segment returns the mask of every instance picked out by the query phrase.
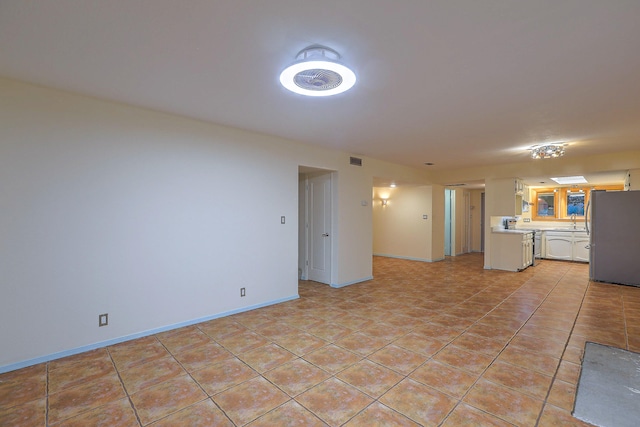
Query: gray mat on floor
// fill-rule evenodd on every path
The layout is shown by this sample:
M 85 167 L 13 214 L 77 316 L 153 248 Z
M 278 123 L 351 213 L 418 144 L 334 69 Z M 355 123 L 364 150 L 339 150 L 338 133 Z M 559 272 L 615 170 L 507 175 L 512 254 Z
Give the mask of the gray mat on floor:
M 640 423 L 640 354 L 587 341 L 584 354 L 573 415 L 580 420 L 602 427 L 637 427 Z

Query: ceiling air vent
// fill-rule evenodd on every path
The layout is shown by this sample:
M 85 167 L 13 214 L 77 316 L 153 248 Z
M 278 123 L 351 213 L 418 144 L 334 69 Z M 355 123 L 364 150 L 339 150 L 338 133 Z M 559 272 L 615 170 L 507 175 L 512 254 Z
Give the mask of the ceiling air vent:
M 354 157 L 350 157 L 350 165 L 361 166 L 362 166 L 362 159 L 360 158 Z
M 467 184 L 465 183 L 457 183 L 455 184 L 445 184 L 445 187 L 457 187 L 464 186 Z

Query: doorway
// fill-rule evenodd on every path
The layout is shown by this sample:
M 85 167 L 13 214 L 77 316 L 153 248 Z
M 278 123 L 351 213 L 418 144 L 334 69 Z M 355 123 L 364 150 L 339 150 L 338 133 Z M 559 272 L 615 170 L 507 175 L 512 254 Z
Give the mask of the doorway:
M 485 192 L 481 193 L 481 214 L 480 221 L 481 241 L 481 252 L 483 252 L 484 254 L 485 240 Z
M 332 243 L 333 239 L 332 224 L 332 189 L 333 173 L 325 170 L 312 170 L 305 168 L 306 173 L 302 173 L 302 167 L 299 182 L 299 266 L 300 278 L 330 285 L 332 276 Z
M 445 244 L 444 255 L 449 256 L 455 255 L 455 190 L 445 189 L 445 205 L 444 244 Z

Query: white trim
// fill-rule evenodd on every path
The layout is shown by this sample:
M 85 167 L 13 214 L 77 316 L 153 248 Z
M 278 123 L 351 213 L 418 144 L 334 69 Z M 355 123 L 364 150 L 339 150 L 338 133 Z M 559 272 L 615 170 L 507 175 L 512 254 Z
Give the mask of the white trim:
M 394 255 L 388 254 L 384 254 L 374 253 L 373 256 L 377 256 L 393 258 L 400 259 L 415 261 L 424 262 L 436 262 L 441 261 L 445 259 L 444 257 L 436 259 L 431 260 L 431 259 L 420 258 L 401 256 Z
M 298 294 L 289 297 L 237 309 L 213 315 L 191 320 L 125 336 L 84 346 L 27 360 L 21 362 L 0 366 L 0 374 L 38 364 L 100 348 L 163 332 L 227 316 L 292 300 L 300 298 Z
M 368 277 L 360 279 L 353 281 L 347 282 L 340 284 L 331 284 L 330 286 L 333 288 L 340 288 L 351 285 L 368 281 L 373 279 L 373 276 L 368 276 Z

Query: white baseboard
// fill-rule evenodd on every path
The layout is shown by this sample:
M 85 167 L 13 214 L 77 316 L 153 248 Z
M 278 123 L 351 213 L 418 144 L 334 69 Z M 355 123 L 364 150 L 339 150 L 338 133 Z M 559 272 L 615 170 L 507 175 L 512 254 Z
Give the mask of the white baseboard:
M 179 323 L 141 332 L 112 339 L 51 354 L 7 365 L 0 366 L 0 374 L 69 356 L 131 340 L 195 324 L 239 313 L 256 309 L 300 298 L 298 294 L 288 297 L 237 309 Z
M 334 288 L 339 288 L 347 286 L 354 284 L 360 283 L 374 279 L 373 278 L 373 276 L 369 276 L 364 278 L 353 281 L 343 283 L 339 284 L 331 284 L 330 286 Z
M 445 258 L 430 259 L 422 258 L 410 257 L 387 254 L 383 254 L 375 253 L 372 255 L 376 256 L 393 258 L 400 259 L 415 261 L 424 262 L 436 262 L 444 260 Z

